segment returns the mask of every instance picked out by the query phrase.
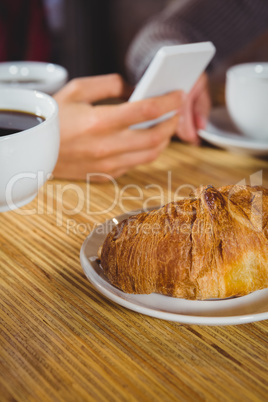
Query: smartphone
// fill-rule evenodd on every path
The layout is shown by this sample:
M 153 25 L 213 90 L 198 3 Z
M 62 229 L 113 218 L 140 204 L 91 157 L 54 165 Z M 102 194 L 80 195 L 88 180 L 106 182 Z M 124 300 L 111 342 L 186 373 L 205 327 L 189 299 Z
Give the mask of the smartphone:
M 189 92 L 199 77 L 204 71 L 215 54 L 216 49 L 212 42 L 201 42 L 182 45 L 166 46 L 159 49 L 136 87 L 128 101 L 131 102 L 151 97 L 159 96 L 177 90 L 182 90 L 187 93 Z M 174 115 L 177 111 L 171 111 L 156 119 L 144 122 L 131 126 L 132 129 L 136 129 L 147 128 L 167 119 Z

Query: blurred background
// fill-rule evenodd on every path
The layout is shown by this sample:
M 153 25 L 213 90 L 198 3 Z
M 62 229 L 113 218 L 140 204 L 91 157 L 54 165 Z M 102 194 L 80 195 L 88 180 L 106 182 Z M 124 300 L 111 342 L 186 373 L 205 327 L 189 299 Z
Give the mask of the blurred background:
M 49 21 L 50 29 L 53 35 L 53 60 L 66 67 L 69 72 L 71 78 L 79 76 L 103 74 L 114 72 L 118 72 L 126 76 L 124 64 L 124 59 L 127 48 L 137 32 L 141 27 L 150 17 L 163 9 L 171 0 L 42 0 L 45 6 L 47 19 Z
M 118 72 L 127 78 L 124 62 L 126 52 L 135 35 L 144 24 L 153 16 L 173 1 L 187 2 L 187 0 L 0 0 L 0 61 L 19 60 L 35 60 L 50 61 L 65 66 L 69 73 L 69 78 Z M 244 49 L 225 65 L 213 73 L 211 80 L 223 87 L 225 69 L 231 64 L 240 62 L 257 60 L 262 61 L 268 60 L 268 51 L 267 47 L 268 35 L 264 35 Z M 221 101 L 223 95 L 222 90 L 216 91 Z M 218 88 L 215 83 L 214 87 Z

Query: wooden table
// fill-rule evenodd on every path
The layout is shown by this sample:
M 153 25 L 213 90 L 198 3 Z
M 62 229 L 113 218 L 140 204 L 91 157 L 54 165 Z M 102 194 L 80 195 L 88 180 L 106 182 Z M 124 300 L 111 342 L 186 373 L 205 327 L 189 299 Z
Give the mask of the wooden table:
M 205 184 L 223 185 L 241 182 L 268 185 L 268 160 L 236 155 L 204 145 L 199 148 L 173 142 L 154 163 L 136 168 L 120 179 L 100 184 L 49 180 L 33 202 L 19 210 L 0 214 L 0 401 L 7 401 L 194 401 L 268 401 L 268 382 L 267 351 L 268 321 L 264 321 L 234 326 L 208 326 L 188 325 L 156 319 L 130 311 L 108 300 L 98 293 L 86 278 L 79 261 L 79 252 L 84 239 L 97 224 L 123 212 L 171 200 L 176 192 L 180 196 L 188 194 L 190 188 Z

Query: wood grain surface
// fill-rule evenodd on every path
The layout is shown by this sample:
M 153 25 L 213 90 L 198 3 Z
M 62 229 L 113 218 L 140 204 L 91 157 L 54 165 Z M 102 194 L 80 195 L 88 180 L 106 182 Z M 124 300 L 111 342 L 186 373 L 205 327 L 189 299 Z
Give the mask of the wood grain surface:
M 240 182 L 268 185 L 268 159 L 233 154 L 206 145 L 196 148 L 174 141 L 153 164 L 136 168 L 114 182 L 109 179 L 107 183 L 75 182 L 51 180 L 45 184 L 33 202 L 21 209 L 0 214 L 0 401 L 221 401 L 268 401 L 268 321 L 264 321 L 234 326 L 206 326 L 188 325 L 156 319 L 130 311 L 108 300 L 98 293 L 86 278 L 80 265 L 79 254 L 83 241 L 97 224 L 124 212 L 169 201 L 187 194 L 192 188 L 203 184 L 226 185 Z

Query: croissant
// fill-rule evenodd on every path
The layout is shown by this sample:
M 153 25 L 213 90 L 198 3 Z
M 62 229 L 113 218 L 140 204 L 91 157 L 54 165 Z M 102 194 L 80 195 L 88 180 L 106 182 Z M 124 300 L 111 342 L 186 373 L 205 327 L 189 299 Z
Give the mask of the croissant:
M 199 300 L 247 295 L 254 291 L 268 287 L 268 190 L 259 186 L 252 187 L 236 185 L 222 187 L 217 189 L 213 186 L 201 187 L 189 198 L 167 204 L 161 208 L 131 216 L 120 223 L 108 234 L 100 251 L 101 266 L 110 283 L 126 293 L 146 294 L 157 293 L 174 297 Z

